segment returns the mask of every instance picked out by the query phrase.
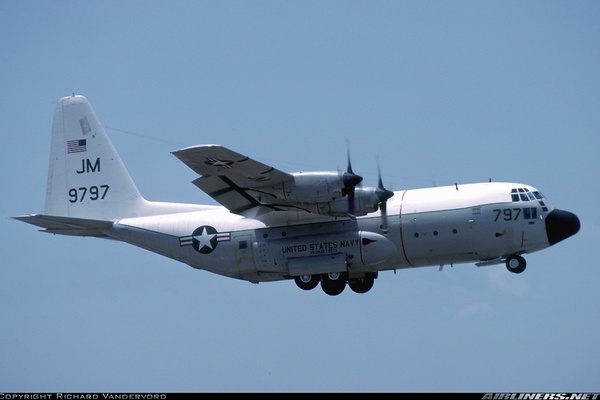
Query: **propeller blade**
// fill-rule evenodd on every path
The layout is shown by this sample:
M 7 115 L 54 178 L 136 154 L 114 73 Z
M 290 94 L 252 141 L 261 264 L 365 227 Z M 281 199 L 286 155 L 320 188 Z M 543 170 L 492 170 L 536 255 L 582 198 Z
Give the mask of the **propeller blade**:
M 383 189 L 383 186 L 381 172 L 379 156 L 377 156 L 376 159 L 378 175 L 378 188 Z
M 348 216 L 350 219 L 354 220 L 356 219 L 355 212 L 355 188 L 353 187 L 348 189 Z
M 348 139 L 346 139 L 347 155 L 347 164 L 348 164 L 347 168 L 347 172 L 351 174 L 353 174 L 351 163 L 350 150 L 350 143 Z
M 350 144 L 349 140 L 346 140 L 347 150 L 347 171 L 343 175 L 343 181 L 344 187 L 343 191 L 348 197 L 348 216 L 353 220 L 357 218 L 354 214 L 355 210 L 355 188 L 364 178 L 354 173 L 352 168 L 350 152 Z
M 344 188 L 352 188 L 359 184 L 364 178 L 354 173 L 352 168 L 350 152 L 350 147 L 349 140 L 347 140 L 347 171 L 343 174 L 343 178 Z
M 383 201 L 380 205 L 381 215 L 381 229 L 384 234 L 387 234 L 389 231 L 387 217 L 387 201 Z
M 380 166 L 379 157 L 377 157 L 378 180 L 377 195 L 378 199 L 378 203 L 381 213 L 381 229 L 384 234 L 389 232 L 387 217 L 387 200 L 395 194 L 391 191 L 386 189 L 383 185 Z

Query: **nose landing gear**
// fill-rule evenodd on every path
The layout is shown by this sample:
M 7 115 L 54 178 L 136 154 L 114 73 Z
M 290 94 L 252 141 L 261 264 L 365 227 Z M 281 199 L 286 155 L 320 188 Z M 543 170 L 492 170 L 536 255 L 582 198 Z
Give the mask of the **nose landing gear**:
M 522 256 L 518 255 L 513 255 L 506 258 L 506 266 L 508 270 L 509 271 L 513 273 L 521 273 L 526 269 L 526 265 L 527 265 L 526 261 Z

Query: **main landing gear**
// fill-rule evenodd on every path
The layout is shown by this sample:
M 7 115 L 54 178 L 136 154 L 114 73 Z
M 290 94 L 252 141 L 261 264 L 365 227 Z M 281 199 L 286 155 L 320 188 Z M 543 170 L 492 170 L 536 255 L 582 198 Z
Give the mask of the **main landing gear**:
M 372 288 L 376 277 L 376 273 L 369 272 L 364 274 L 363 276 L 350 278 L 347 272 L 335 272 L 337 273 L 332 273 L 316 275 L 304 275 L 296 277 L 294 279 L 298 287 L 304 290 L 312 290 L 320 283 L 322 291 L 331 296 L 335 296 L 341 294 L 344 290 L 347 284 L 354 293 L 366 293 Z

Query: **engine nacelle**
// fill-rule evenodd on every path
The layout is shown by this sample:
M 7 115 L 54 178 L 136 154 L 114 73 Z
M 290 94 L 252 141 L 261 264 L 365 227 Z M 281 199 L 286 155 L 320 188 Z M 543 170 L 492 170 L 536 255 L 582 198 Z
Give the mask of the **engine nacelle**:
M 349 172 L 300 172 L 292 174 L 295 179 L 291 182 L 287 182 L 278 188 L 281 192 L 285 200 L 291 202 L 313 204 L 331 201 L 345 196 L 348 188 L 353 187 L 357 184 L 362 181 L 362 177 Z
M 378 193 L 378 189 L 373 187 L 355 187 L 354 202 L 354 207 L 353 214 L 356 216 L 362 216 L 378 210 L 378 204 L 380 199 Z M 349 214 L 349 201 L 347 197 L 336 199 L 325 204 L 320 211 L 321 214 L 336 216 L 343 216 Z

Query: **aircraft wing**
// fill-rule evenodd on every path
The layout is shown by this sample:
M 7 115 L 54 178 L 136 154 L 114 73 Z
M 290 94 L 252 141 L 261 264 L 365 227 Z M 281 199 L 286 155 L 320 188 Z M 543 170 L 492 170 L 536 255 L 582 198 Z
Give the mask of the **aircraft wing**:
M 201 176 L 192 182 L 218 202 L 235 214 L 243 214 L 249 209 L 266 207 L 270 210 L 283 210 L 290 209 L 289 205 L 278 205 L 278 193 L 286 182 L 294 181 L 292 175 L 252 159 L 219 145 L 200 145 L 182 149 L 172 153 L 185 164 Z

